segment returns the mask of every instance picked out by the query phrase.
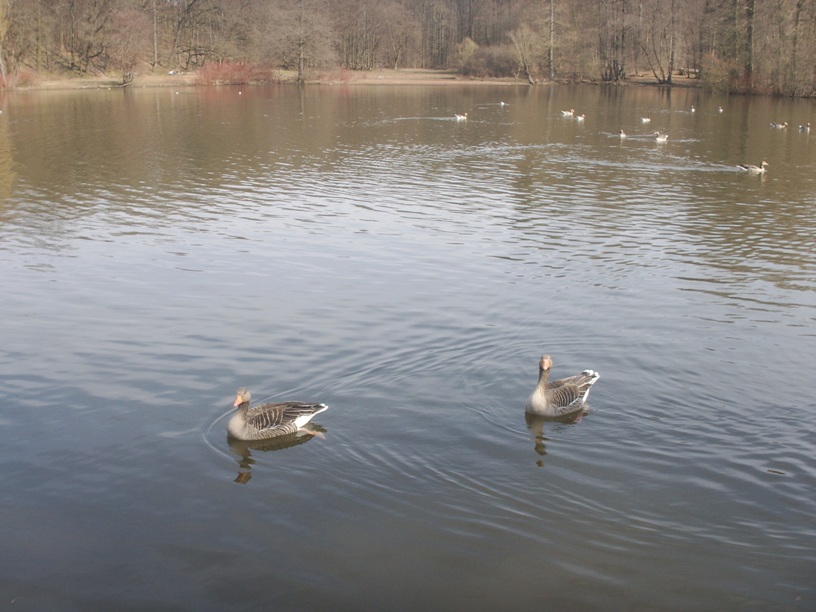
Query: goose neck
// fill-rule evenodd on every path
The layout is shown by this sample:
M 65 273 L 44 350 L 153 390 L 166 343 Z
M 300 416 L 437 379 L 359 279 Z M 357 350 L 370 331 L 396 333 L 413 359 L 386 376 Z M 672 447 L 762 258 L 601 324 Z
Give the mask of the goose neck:
M 547 388 L 547 384 L 550 371 L 549 369 L 540 368 L 538 385 L 539 389 L 544 390 Z
M 238 413 L 242 419 L 246 420 L 246 416 L 249 408 L 249 403 L 250 402 L 246 401 L 238 405 Z

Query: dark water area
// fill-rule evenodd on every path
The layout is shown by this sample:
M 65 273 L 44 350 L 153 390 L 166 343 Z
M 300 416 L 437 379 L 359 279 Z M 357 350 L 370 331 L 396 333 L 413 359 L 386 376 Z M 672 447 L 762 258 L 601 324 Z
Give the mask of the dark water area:
M 564 609 L 813 609 L 816 599 L 816 383 L 810 371 L 816 355 L 816 136 L 796 129 L 814 116 L 813 102 L 708 95 L 692 90 L 584 87 L 316 87 L 150 89 L 121 91 L 17 92 L 5 98 L 0 119 L 0 431 L 0 606 L 15 609 L 159 608 L 186 609 Z M 256 401 L 309 400 L 331 406 L 314 420 L 325 434 L 256 445 L 229 443 L 225 429 L 238 386 L 250 388 Z M 555 378 L 598 369 L 588 414 L 573 422 L 530 421 L 522 412 L 543 352 L 553 355 Z M 748 175 L 736 165 L 770 163 L 766 175 Z M 668 142 L 658 145 L 652 132 L 668 132 Z M 560 114 L 573 107 L 584 121 Z

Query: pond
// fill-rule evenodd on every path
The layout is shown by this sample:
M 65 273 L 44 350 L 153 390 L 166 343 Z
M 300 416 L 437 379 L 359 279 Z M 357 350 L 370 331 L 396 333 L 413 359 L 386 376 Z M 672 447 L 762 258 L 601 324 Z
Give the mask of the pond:
M 591 608 L 684 610 L 741 608 L 812 609 L 816 598 L 816 383 L 810 371 L 816 355 L 816 134 L 797 130 L 815 116 L 813 102 L 709 95 L 695 90 L 623 87 L 373 86 L 19 91 L 5 97 L 0 118 L 0 330 L 0 391 L 2 540 L 0 594 L 17 609 L 160 608 L 197 609 L 458 609 Z M 330 405 L 314 422 L 323 435 L 257 446 L 229 443 L 225 432 L 236 388 L 249 387 L 255 401 L 308 400 Z M 552 354 L 554 379 L 592 368 L 600 372 L 584 416 L 564 422 L 526 420 L 524 409 L 544 353 Z M 766 174 L 750 175 L 737 165 L 769 163 Z

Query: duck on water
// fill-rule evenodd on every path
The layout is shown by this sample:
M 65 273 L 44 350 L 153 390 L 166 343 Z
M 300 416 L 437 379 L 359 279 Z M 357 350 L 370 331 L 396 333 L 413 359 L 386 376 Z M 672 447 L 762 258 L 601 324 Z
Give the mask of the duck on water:
M 303 427 L 315 416 L 329 407 L 321 403 L 309 403 L 297 401 L 292 401 L 280 403 L 266 403 L 250 408 L 251 394 L 245 387 L 237 390 L 234 406 L 238 409 L 228 423 L 228 432 L 231 437 L 240 440 L 260 440 L 273 438 L 301 432 L 313 435 L 317 433 Z
M 539 382 L 525 404 L 525 412 L 529 414 L 547 417 L 559 417 L 581 411 L 585 408 L 588 396 L 592 386 L 600 377 L 599 372 L 589 369 L 585 370 L 577 375 L 549 382 L 549 376 L 553 361 L 549 355 L 544 355 L 539 361 Z

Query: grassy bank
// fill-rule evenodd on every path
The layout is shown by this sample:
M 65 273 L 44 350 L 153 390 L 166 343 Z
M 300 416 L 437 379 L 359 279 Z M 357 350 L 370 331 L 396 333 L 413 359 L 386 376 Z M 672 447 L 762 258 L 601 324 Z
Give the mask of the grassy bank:
M 528 86 L 526 79 L 477 79 L 464 77 L 453 71 L 414 69 L 391 70 L 355 71 L 342 69 L 309 76 L 308 83 L 334 85 L 489 85 Z M 15 88 L 22 90 L 101 89 L 122 87 L 121 77 L 100 76 L 68 77 L 41 75 L 36 75 Z M 204 81 L 199 73 L 165 74 L 146 74 L 136 74 L 129 87 L 183 87 L 199 85 L 210 85 L 218 83 Z M 629 77 L 622 85 L 657 86 L 655 79 L 650 75 Z M 679 76 L 672 85 L 676 87 L 698 87 L 699 81 Z M 280 83 L 295 83 L 296 73 L 283 71 L 277 73 Z

